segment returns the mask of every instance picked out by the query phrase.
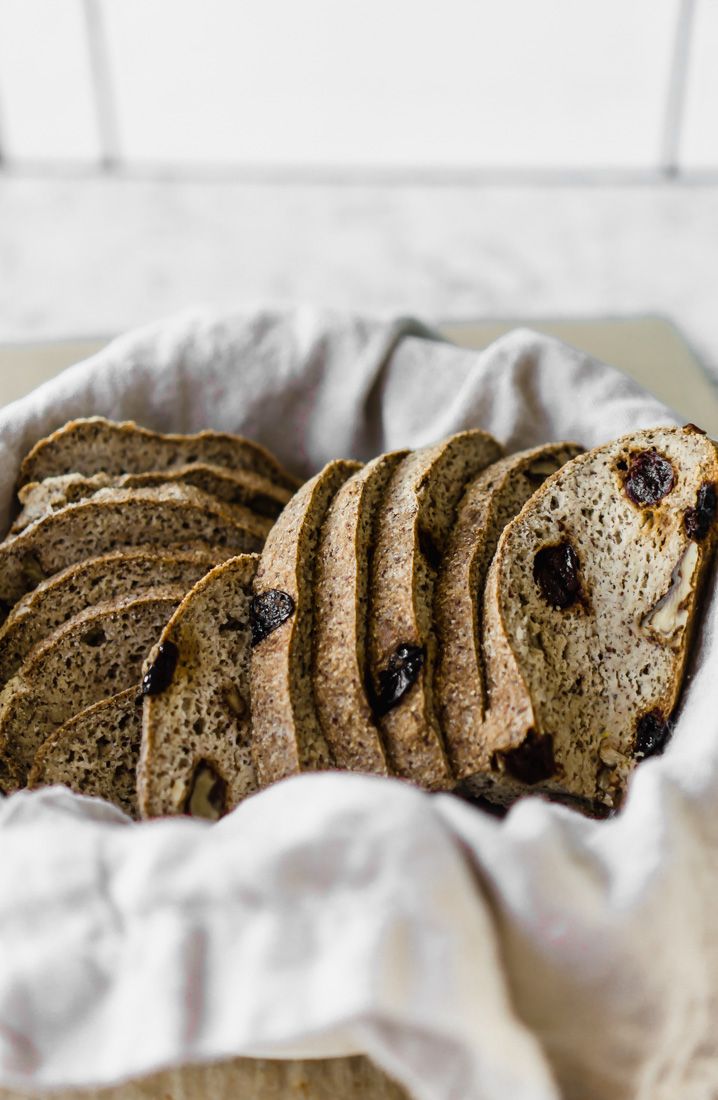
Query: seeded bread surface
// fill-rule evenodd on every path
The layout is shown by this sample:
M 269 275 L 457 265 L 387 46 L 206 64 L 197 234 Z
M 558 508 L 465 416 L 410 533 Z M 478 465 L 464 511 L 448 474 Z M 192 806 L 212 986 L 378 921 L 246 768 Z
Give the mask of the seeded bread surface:
M 28 787 L 33 789 L 59 784 L 78 794 L 102 798 L 115 805 L 130 817 L 137 819 L 136 772 L 140 749 L 142 709 L 137 702 L 137 687 L 132 687 L 86 708 L 52 733 L 37 750 L 28 780 Z
M 336 461 L 330 463 L 296 493 L 269 534 L 261 556 L 254 584 L 255 598 L 261 598 L 273 590 L 285 593 L 293 600 L 294 610 L 290 616 L 253 646 L 251 661 L 251 690 L 253 713 L 253 749 L 258 781 L 262 787 L 298 772 L 331 768 L 334 761 L 317 716 L 312 679 L 313 598 L 316 555 L 321 527 L 332 499 L 347 479 L 361 467 L 358 462 Z
M 260 549 L 264 539 L 256 532 L 236 523 L 233 517 L 214 499 L 192 487 L 166 486 L 161 488 L 128 490 L 103 489 L 90 500 L 69 505 L 38 520 L 19 534 L 0 543 L 0 599 L 8 609 L 19 599 L 43 580 L 77 562 L 116 550 L 151 544 L 164 547 L 193 548 L 197 542 L 227 549 L 230 555 Z
M 157 694 L 144 696 L 142 750 L 138 774 L 139 803 L 143 818 L 188 813 L 208 817 L 220 817 L 257 789 L 251 750 L 251 718 L 249 672 L 251 640 L 250 608 L 257 556 L 243 555 L 231 559 L 215 568 L 192 588 L 168 622 L 159 641 L 159 646 L 175 645 L 178 659 L 168 687 Z M 221 795 L 216 799 L 202 798 L 196 784 L 203 771 Z M 157 646 L 150 654 L 146 665 L 150 667 L 157 654 Z
M 482 738 L 482 765 L 470 783 L 489 797 L 507 801 L 530 790 L 611 808 L 619 805 L 631 770 L 644 753 L 639 746 L 666 738 L 678 699 L 700 591 L 708 570 L 716 538 L 715 508 L 707 510 L 704 531 L 694 534 L 697 501 L 711 498 L 705 487 L 718 487 L 718 451 L 716 444 L 690 426 L 686 429 L 658 429 L 632 434 L 572 460 L 546 482 L 503 533 L 487 578 L 484 627 L 489 708 Z M 549 603 L 536 576 L 539 553 L 569 543 L 577 557 L 580 592 L 570 605 L 559 607 Z M 676 476 L 672 488 L 656 502 L 646 506 L 629 499 L 626 481 L 634 464 L 647 454 L 670 463 Z
M 456 507 L 466 483 L 502 455 L 501 446 L 486 433 L 477 430 L 460 433 L 439 444 L 413 453 L 397 466 L 384 493 L 376 525 L 376 539 L 371 571 L 369 629 L 370 678 L 375 696 L 382 697 L 382 676 L 401 647 L 412 646 L 423 652 L 423 663 L 415 681 L 380 721 L 385 746 L 393 772 L 434 790 L 450 787 L 454 783 L 434 709 L 433 681 L 436 647 L 433 629 L 433 599 L 435 578 L 456 513 Z
M 299 486 L 299 480 L 283 468 L 276 458 L 265 448 L 240 436 L 212 431 L 203 431 L 193 435 L 165 434 L 151 431 L 131 421 L 113 422 L 100 416 L 71 421 L 34 445 L 22 463 L 19 478 L 19 485 L 41 481 L 45 478 L 74 473 L 90 475 L 100 472 L 110 475 L 155 471 L 199 463 L 252 471 L 292 490 Z
M 16 672 L 33 647 L 70 618 L 87 608 L 114 598 L 136 594 L 147 589 L 170 585 L 187 591 L 209 570 L 226 558 L 227 550 L 178 550 L 150 546 L 124 551 L 117 551 L 72 565 L 41 583 L 17 603 L 0 629 L 0 686 L 5 684 Z
M 476 771 L 476 738 L 484 720 L 486 699 L 482 646 L 482 603 L 486 575 L 503 529 L 547 478 L 583 450 L 577 444 L 548 444 L 511 455 L 491 465 L 467 486 L 458 506 L 456 524 L 451 532 L 436 583 L 434 611 L 438 653 L 434 684 L 437 712 L 454 775 L 459 779 Z
M 322 527 L 317 557 L 314 598 L 314 692 L 319 721 L 338 768 L 383 775 L 389 772 L 380 729 L 367 696 L 366 616 L 368 603 L 370 556 L 373 550 L 373 530 L 375 514 L 389 479 L 399 463 L 409 452 L 400 451 L 380 456 L 355 473 L 338 491 L 330 506 Z
M 22 509 L 12 525 L 10 533 L 16 534 L 43 515 L 69 504 L 90 498 L 100 490 L 107 488 L 121 489 L 158 488 L 168 484 L 190 485 L 217 499 L 233 514 L 236 521 L 251 526 L 257 526 L 265 535 L 291 495 L 291 491 L 249 471 L 231 471 L 224 468 L 198 464 L 168 470 L 113 476 L 103 473 L 87 476 L 71 474 L 48 478 L 41 482 L 28 483 L 20 489 L 18 495 Z
M 8 758 L 20 784 L 24 784 L 38 747 L 52 732 L 86 707 L 120 691 L 139 684 L 143 661 L 173 612 L 184 596 L 183 589 L 171 588 L 151 589 L 139 596 L 123 597 L 88 609 L 67 622 L 36 647 L 0 695 L 0 756 Z

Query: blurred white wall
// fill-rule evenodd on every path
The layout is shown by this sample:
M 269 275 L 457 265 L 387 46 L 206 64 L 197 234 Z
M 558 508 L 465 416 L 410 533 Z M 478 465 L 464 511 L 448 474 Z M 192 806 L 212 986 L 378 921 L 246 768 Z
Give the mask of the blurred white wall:
M 97 163 L 104 157 L 130 167 L 211 166 L 292 171 L 427 170 L 440 175 L 458 171 L 604 170 L 718 169 L 718 3 L 713 0 L 446 0 L 439 4 L 409 0 L 261 0 L 0 0 L 0 109 L 2 113 L 2 151 L 7 163 Z

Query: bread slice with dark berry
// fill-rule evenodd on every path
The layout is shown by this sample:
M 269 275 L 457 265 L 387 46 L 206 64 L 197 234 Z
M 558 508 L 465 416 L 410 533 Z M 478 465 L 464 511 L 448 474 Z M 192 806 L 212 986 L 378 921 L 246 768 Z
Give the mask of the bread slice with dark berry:
M 487 572 L 503 529 L 547 478 L 583 450 L 577 444 L 550 444 L 511 455 L 491 465 L 468 485 L 458 506 L 456 524 L 451 532 L 436 583 L 434 611 L 438 653 L 434 684 L 437 714 L 454 774 L 458 780 L 475 770 L 476 738 L 484 720 L 486 697 L 482 647 L 483 593 Z
M 147 589 L 172 585 L 187 591 L 208 571 L 227 557 L 227 550 L 202 549 L 186 550 L 150 546 L 117 551 L 72 565 L 42 582 L 16 604 L 0 630 L 0 686 L 4 685 L 16 672 L 34 646 L 75 615 L 87 608 L 115 598 L 137 594 Z
M 135 686 L 87 707 L 53 732 L 37 750 L 27 784 L 32 789 L 53 785 L 63 785 L 78 794 L 101 798 L 112 803 L 133 819 L 138 817 L 136 773 L 141 741 L 142 711 Z
M 522 793 L 535 791 L 604 811 L 619 806 L 630 771 L 640 759 L 664 748 L 679 697 L 700 591 L 708 572 L 717 532 L 718 446 L 691 425 L 685 429 L 662 428 L 634 433 L 573 459 L 551 477 L 503 532 L 487 581 L 484 606 L 484 640 L 489 703 L 476 770 L 468 783 L 472 790 L 506 804 Z
M 258 780 L 261 787 L 305 770 L 323 770 L 333 766 L 334 759 L 317 717 L 312 678 L 312 654 L 314 615 L 314 574 L 321 527 L 333 498 L 345 481 L 360 468 L 360 463 L 339 460 L 330 463 L 296 493 L 269 534 L 261 556 L 254 584 L 253 615 L 253 645 L 251 661 L 251 689 L 253 720 L 253 751 Z
M 143 683 L 143 726 L 141 760 L 138 771 L 139 806 L 143 817 L 186 814 L 217 819 L 257 789 L 251 751 L 251 717 L 249 671 L 251 643 L 250 612 L 253 580 L 259 560 L 253 554 L 234 557 L 214 568 L 191 589 L 168 622 L 147 661 Z
M 374 519 L 387 484 L 398 464 L 407 454 L 406 450 L 380 456 L 358 471 L 343 484 L 332 501 L 321 529 L 314 586 L 314 640 L 313 667 L 315 700 L 320 724 L 337 766 L 349 770 L 380 774 L 389 774 L 381 733 L 367 695 L 366 615 L 368 600 L 370 560 L 373 547 Z
M 115 422 L 98 416 L 71 421 L 36 443 L 22 463 L 18 482 L 20 486 L 50 477 L 75 473 L 90 475 L 100 472 L 113 476 L 174 468 L 196 463 L 252 471 L 292 490 L 299 485 L 298 479 L 282 467 L 276 458 L 263 446 L 236 435 L 212 431 L 203 431 L 196 434 L 168 434 L 151 431 L 131 421 Z
M 151 544 L 161 547 L 193 548 L 198 544 L 225 548 L 228 556 L 260 549 L 263 543 L 263 531 L 237 523 L 220 503 L 199 490 L 188 486 L 168 485 L 160 488 L 124 490 L 104 489 L 88 500 L 69 505 L 38 520 L 19 534 L 0 542 L 0 598 L 6 610 L 43 580 L 77 562 L 116 550 Z
M 161 633 L 167 621 L 185 594 L 182 588 L 150 589 L 140 595 L 120 598 L 88 609 L 62 625 L 34 649 L 0 695 L 0 756 L 8 759 L 20 785 L 25 783 L 38 748 L 56 729 L 89 705 L 133 686 L 139 691 L 143 661 Z
M 371 569 L 368 641 L 370 689 L 392 772 L 433 790 L 452 786 L 452 775 L 435 711 L 433 684 L 436 649 L 433 621 L 434 583 L 456 515 L 456 508 L 466 484 L 502 455 L 501 447 L 488 433 L 474 430 L 457 434 L 439 444 L 414 452 L 397 465 L 384 493 L 376 521 L 374 550 Z
M 219 501 L 233 514 L 236 520 L 260 526 L 265 534 L 292 494 L 290 490 L 250 471 L 232 470 L 197 463 L 169 470 L 112 476 L 104 473 L 91 475 L 69 474 L 30 483 L 20 489 L 18 495 L 22 509 L 12 525 L 10 533 L 15 535 L 41 517 L 66 505 L 90 498 L 103 488 L 120 489 L 159 488 L 167 484 L 177 484 L 193 486 Z

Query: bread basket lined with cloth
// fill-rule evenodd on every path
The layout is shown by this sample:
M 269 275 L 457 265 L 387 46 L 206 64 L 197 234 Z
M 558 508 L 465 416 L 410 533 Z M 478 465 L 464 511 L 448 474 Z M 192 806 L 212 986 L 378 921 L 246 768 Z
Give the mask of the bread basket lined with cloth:
M 538 799 L 522 800 L 502 822 L 448 795 L 430 796 L 396 781 L 333 773 L 294 778 L 254 797 L 214 826 L 183 818 L 134 825 L 114 808 L 55 788 L 0 798 L 0 1091 L 1 1098 L 104 1087 L 112 1097 L 228 1095 L 399 1096 L 401 1087 L 420 1099 L 566 1096 L 706 1100 L 718 1089 L 718 941 L 712 930 L 712 903 L 718 893 L 718 830 L 713 809 L 718 783 L 718 725 L 713 668 L 718 657 L 718 599 L 707 600 L 684 698 L 667 752 L 638 769 L 620 815 L 599 823 Z M 0 503 L 6 528 L 19 461 L 34 441 L 74 417 L 101 415 L 165 431 L 223 430 L 241 433 L 270 447 L 287 467 L 305 478 L 335 457 L 365 459 L 397 448 L 422 446 L 465 428 L 482 427 L 512 451 L 563 438 L 594 446 L 638 428 L 679 423 L 672 414 L 625 376 L 549 338 L 518 330 L 480 354 L 458 350 L 416 322 L 367 320 L 304 309 L 228 316 L 199 311 L 129 334 L 0 413 Z

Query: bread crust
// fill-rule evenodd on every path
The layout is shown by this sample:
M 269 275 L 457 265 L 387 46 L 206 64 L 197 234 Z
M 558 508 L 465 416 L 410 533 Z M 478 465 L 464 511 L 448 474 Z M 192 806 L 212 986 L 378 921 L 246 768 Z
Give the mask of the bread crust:
M 718 449 L 713 442 L 692 430 L 661 428 L 632 434 L 576 458 L 551 477 L 503 532 L 487 581 L 485 600 L 485 646 L 490 704 L 483 736 L 484 773 L 476 778 L 484 784 L 487 776 L 499 791 L 512 754 L 551 737 L 555 767 L 535 782 L 511 777 L 517 793 L 535 791 L 615 808 L 620 805 L 629 775 L 636 765 L 639 722 L 658 715 L 667 731 L 678 701 L 701 592 L 713 554 L 718 528 L 715 519 L 701 539 L 693 539 L 686 530 L 686 513 L 694 508 L 701 485 L 718 486 Z M 580 564 L 581 599 L 562 610 L 542 598 L 532 572 L 538 551 L 561 540 L 571 542 Z M 672 464 L 676 478 L 672 487 L 658 502 L 640 506 L 626 496 L 625 471 L 635 457 L 653 450 Z M 660 637 L 649 627 L 653 616 L 674 589 L 678 569 L 689 552 L 691 569 L 673 632 Z
M 482 606 L 486 575 L 499 538 L 504 528 L 548 476 L 583 450 L 579 445 L 558 443 L 534 448 L 511 455 L 491 465 L 467 486 L 457 509 L 457 521 L 452 531 L 437 579 L 434 608 L 438 655 L 435 677 L 436 707 L 453 771 L 457 779 L 475 773 L 478 763 L 476 755 L 477 738 L 485 717 L 486 696 L 482 638 Z
M 234 516 L 236 521 L 257 529 L 264 536 L 291 496 L 291 491 L 250 471 L 234 471 L 206 464 L 196 463 L 167 470 L 112 476 L 101 472 L 88 476 L 73 474 L 47 478 L 40 482 L 31 482 L 22 487 L 17 495 L 23 508 L 11 526 L 10 534 L 16 534 L 40 517 L 65 505 L 87 499 L 106 488 L 122 489 L 159 488 L 165 485 L 179 484 L 197 488 L 217 500 Z
M 4 685 L 16 672 L 33 647 L 65 622 L 85 609 L 114 598 L 136 594 L 148 589 L 174 584 L 187 590 L 209 570 L 226 558 L 227 551 L 212 549 L 178 550 L 150 546 L 124 551 L 116 551 L 71 565 L 41 583 L 17 603 L 0 629 L 0 686 Z
M 394 773 L 431 789 L 445 789 L 454 785 L 434 707 L 433 685 L 436 645 L 433 627 L 433 602 L 435 578 L 455 516 L 456 506 L 466 483 L 503 454 L 500 445 L 486 433 L 477 430 L 460 433 L 439 444 L 412 453 L 399 464 L 388 484 L 377 520 L 376 537 L 371 574 L 369 632 L 370 676 L 375 698 L 382 700 L 382 675 L 403 647 L 412 646 L 423 655 L 423 662 L 414 683 L 405 691 L 398 703 L 388 710 L 380 703 L 380 724 L 386 749 Z
M 178 659 L 168 688 L 156 695 L 146 695 L 143 702 L 142 743 L 137 777 L 138 803 L 142 818 L 188 813 L 194 778 L 200 765 L 209 766 L 224 785 L 222 813 L 229 811 L 257 789 L 251 750 L 251 710 L 249 676 L 249 655 L 251 632 L 249 611 L 252 595 L 252 583 L 258 563 L 257 555 L 241 555 L 224 562 L 205 575 L 183 599 L 162 632 L 159 642 L 149 655 L 146 665 L 151 665 L 160 646 L 175 645 Z
M 355 473 L 338 491 L 332 502 L 322 527 L 316 566 L 313 668 L 315 700 L 320 724 L 338 767 L 380 775 L 390 774 L 380 730 L 367 695 L 366 619 L 374 517 L 389 479 L 408 451 L 398 451 L 380 456 Z
M 192 487 L 167 486 L 161 489 L 103 490 L 89 500 L 69 505 L 38 520 L 19 534 L 0 543 L 0 599 L 7 610 L 43 580 L 79 561 L 115 550 L 151 543 L 158 546 L 191 549 L 198 543 L 227 548 L 228 555 L 259 550 L 264 539 L 258 532 L 236 523 L 232 515 L 211 497 Z
M 25 782 L 38 747 L 52 732 L 86 707 L 116 692 L 139 684 L 142 662 L 170 616 L 183 597 L 184 590 L 170 587 L 149 590 L 139 595 L 112 600 L 81 612 L 55 631 L 31 652 L 16 676 L 11 679 L 0 696 L 0 756 L 9 760 L 19 785 Z
M 294 604 L 293 614 L 253 646 L 251 661 L 251 692 L 253 707 L 253 753 L 260 787 L 305 770 L 323 770 L 333 766 L 333 756 L 318 721 L 312 682 L 312 654 L 314 572 L 320 530 L 331 501 L 340 487 L 362 464 L 339 460 L 330 463 L 295 494 L 270 533 L 262 552 L 254 584 L 255 597 L 260 597 L 271 591 L 285 592 Z
M 112 803 L 132 818 L 137 818 L 136 773 L 141 737 L 141 709 L 137 703 L 137 688 L 132 687 L 89 706 L 53 732 L 38 748 L 28 779 L 28 788 L 34 789 L 59 783 L 77 794 L 102 798 Z
M 49 477 L 73 473 L 89 475 L 102 471 L 110 475 L 157 470 L 186 465 L 198 461 L 231 469 L 248 469 L 293 490 L 300 484 L 299 479 L 284 469 L 275 457 L 264 447 L 240 436 L 207 430 L 194 434 L 159 433 L 145 428 L 132 421 L 115 422 L 97 416 L 72 420 L 36 443 L 22 461 L 18 482 L 19 486 Z

